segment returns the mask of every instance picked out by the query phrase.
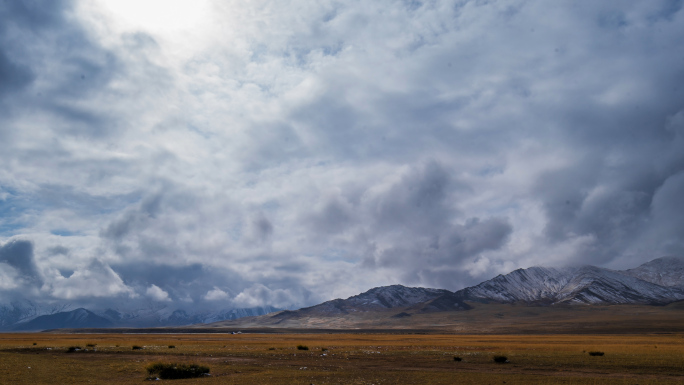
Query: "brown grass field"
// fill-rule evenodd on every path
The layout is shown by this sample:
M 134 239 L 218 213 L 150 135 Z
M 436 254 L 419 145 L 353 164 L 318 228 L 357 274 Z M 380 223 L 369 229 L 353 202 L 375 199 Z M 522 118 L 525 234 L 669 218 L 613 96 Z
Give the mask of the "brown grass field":
M 408 334 L 71 334 L 28 333 L 24 334 L 0 334 L 0 384 L 93 384 L 102 383 L 133 384 L 146 383 L 146 366 L 153 362 L 197 363 L 211 367 L 211 376 L 195 379 L 162 381 L 183 384 L 502 384 L 684 384 L 684 334 L 621 335 L 470 335 Z M 493 361 L 493 355 L 506 355 L 510 363 L 498 364 Z M 67 354 L 69 346 L 79 346 L 88 350 Z M 590 351 L 603 351 L 605 356 L 589 356 Z M 310 350 L 298 350 L 297 345 L 306 345 Z M 132 350 L 133 345 L 142 346 L 142 350 Z M 455 356 L 463 358 L 459 363 L 454 360 Z

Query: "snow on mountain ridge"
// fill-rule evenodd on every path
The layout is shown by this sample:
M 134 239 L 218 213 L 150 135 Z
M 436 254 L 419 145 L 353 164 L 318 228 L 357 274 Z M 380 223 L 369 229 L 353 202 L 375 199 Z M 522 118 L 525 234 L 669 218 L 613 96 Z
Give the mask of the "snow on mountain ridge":
M 668 287 L 674 287 L 684 289 L 684 257 L 670 257 L 659 258 L 643 264 L 636 268 L 623 271 L 622 273 L 649 282 Z
M 374 308 L 389 308 L 410 306 L 430 300 L 444 294 L 451 293 L 448 290 L 440 289 L 420 288 L 408 287 L 401 285 L 390 285 L 392 286 L 376 287 L 355 296 L 350 297 L 345 300 L 348 304 L 352 306 Z
M 684 299 L 684 291 L 674 287 L 666 287 L 617 271 L 591 266 L 585 266 L 577 268 L 563 268 L 559 269 L 540 267 L 516 270 L 506 275 L 501 275 L 475 286 L 463 289 L 457 292 L 462 298 L 478 301 L 492 301 L 504 303 L 518 302 L 548 304 L 570 303 L 579 304 L 625 304 L 629 303 L 650 304 L 663 304 Z
M 492 279 L 475 286 L 458 291 L 468 299 L 485 299 L 494 300 L 498 302 L 515 302 L 519 301 L 528 302 L 547 301 L 552 299 L 571 279 L 571 275 L 576 269 L 572 268 L 558 269 L 541 267 L 537 266 L 526 269 L 518 269 L 506 275 L 500 275 Z
M 376 287 L 360 294 L 343 299 L 335 299 L 313 306 L 304 308 L 294 311 L 288 311 L 280 313 L 277 317 L 283 317 L 309 315 L 314 314 L 328 316 L 340 315 L 355 312 L 361 312 L 388 309 L 411 306 L 429 301 L 445 295 L 454 295 L 449 290 L 414 287 L 408 287 L 401 285 L 392 285 L 390 286 Z

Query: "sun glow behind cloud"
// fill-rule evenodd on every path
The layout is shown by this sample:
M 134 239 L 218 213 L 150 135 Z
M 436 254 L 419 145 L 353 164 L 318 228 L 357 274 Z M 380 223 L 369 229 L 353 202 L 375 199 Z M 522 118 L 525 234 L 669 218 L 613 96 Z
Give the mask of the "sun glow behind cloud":
M 214 6 L 210 0 L 187 1 L 181 0 L 119 0 L 115 1 L 97 0 L 90 2 L 77 2 L 77 11 L 80 18 L 90 22 L 92 28 L 97 34 L 102 44 L 107 45 L 117 45 L 119 37 L 141 33 L 150 37 L 161 47 L 164 56 L 168 66 L 181 65 L 196 54 L 211 45 L 212 37 L 215 32 L 216 24 L 212 10 Z
M 186 1 L 182 0 L 118 0 L 114 1 L 98 0 L 97 5 L 110 14 L 123 28 L 132 29 L 138 29 L 155 34 L 177 34 L 201 26 L 208 15 L 209 2 L 205 0 Z

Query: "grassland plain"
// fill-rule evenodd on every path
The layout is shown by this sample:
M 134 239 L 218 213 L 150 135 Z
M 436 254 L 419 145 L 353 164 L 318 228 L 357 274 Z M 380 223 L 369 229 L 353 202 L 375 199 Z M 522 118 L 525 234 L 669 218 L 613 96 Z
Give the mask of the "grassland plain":
M 480 335 L 394 334 L 70 334 L 29 333 L 25 334 L 0 334 L 0 384 L 95 384 L 99 383 L 140 384 L 147 376 L 145 368 L 153 362 L 177 362 L 210 366 L 211 376 L 197 379 L 169 380 L 179 384 L 480 384 L 681 384 L 684 380 L 684 334 L 626 335 Z M 510 362 L 497 365 L 492 358 L 496 355 L 505 355 Z M 603 351 L 605 356 L 589 356 L 590 351 Z M 77 346 L 84 349 L 69 353 L 68 348 Z M 298 345 L 307 346 L 309 350 L 296 349 Z M 139 350 L 132 350 L 133 345 L 142 346 Z

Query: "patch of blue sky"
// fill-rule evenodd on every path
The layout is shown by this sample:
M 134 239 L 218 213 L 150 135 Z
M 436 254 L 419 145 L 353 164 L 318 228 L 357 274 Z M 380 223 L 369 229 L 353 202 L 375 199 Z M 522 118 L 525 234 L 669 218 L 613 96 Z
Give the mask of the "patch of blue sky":
M 79 215 L 100 215 L 119 211 L 141 200 L 141 193 L 124 194 L 111 196 L 97 196 L 75 191 L 71 188 L 59 186 L 43 186 L 38 192 L 27 194 L 21 194 L 16 191 L 5 189 L 4 199 L 0 200 L 0 236 L 6 237 L 21 234 L 21 230 L 31 226 L 30 218 L 35 218 L 38 213 L 53 209 L 66 209 L 71 210 Z M 52 233 L 56 235 L 70 236 L 74 235 L 62 229 L 55 229 Z
M 329 248 L 325 250 L 322 256 L 326 261 L 334 261 L 351 262 L 356 262 L 359 258 L 355 256 L 350 254 L 348 250 L 336 248 Z
M 23 215 L 32 209 L 27 202 L 11 192 L 7 192 L 3 200 L 0 200 L 0 236 L 10 236 L 19 234 L 21 229 L 26 227 L 28 224 L 19 219 L 25 216 Z
M 42 186 L 41 190 L 37 193 L 31 195 L 32 207 L 39 209 L 62 208 L 66 208 L 83 215 L 89 215 L 106 214 L 119 211 L 129 206 L 138 202 L 142 199 L 142 194 L 138 192 L 108 196 L 99 196 L 77 191 L 70 187 L 64 186 Z
M 657 22 L 661 20 L 672 21 L 674 15 L 678 13 L 684 6 L 684 0 L 670 0 L 662 3 L 662 8 L 648 19 L 653 22 Z
M 483 168 L 482 168 L 477 171 L 477 175 L 483 177 L 488 177 L 497 175 L 501 175 L 505 171 L 504 167 L 500 166 L 487 166 Z
M 197 127 L 195 125 L 189 124 L 187 126 L 188 130 L 195 133 L 199 135 L 205 139 L 211 139 L 212 135 L 209 133 L 201 130 Z
M 322 53 L 326 56 L 335 56 L 340 52 L 341 52 L 345 44 L 341 41 L 336 44 L 332 45 L 329 45 L 322 47 Z
M 507 203 L 498 205 L 494 205 L 487 210 L 487 215 L 495 217 L 508 217 L 513 215 L 513 213 L 518 211 L 522 209 L 521 205 L 517 203 L 513 202 L 509 202 Z
M 269 211 L 270 212 L 278 210 L 280 207 L 280 203 L 276 200 L 270 200 L 261 204 L 261 209 L 265 211 Z
M 227 232 L 230 236 L 231 240 L 232 240 L 236 242 L 240 240 L 242 238 L 243 234 L 243 226 L 241 225 L 237 225 L 239 226 L 235 226 Z
M 64 237 L 77 236 L 82 234 L 78 232 L 75 232 L 63 229 L 55 229 L 50 231 L 51 234 Z
M 617 29 L 625 27 L 629 24 L 627 20 L 626 16 L 623 12 L 619 11 L 615 11 L 602 14 L 599 16 L 597 22 L 600 27 L 607 29 Z

